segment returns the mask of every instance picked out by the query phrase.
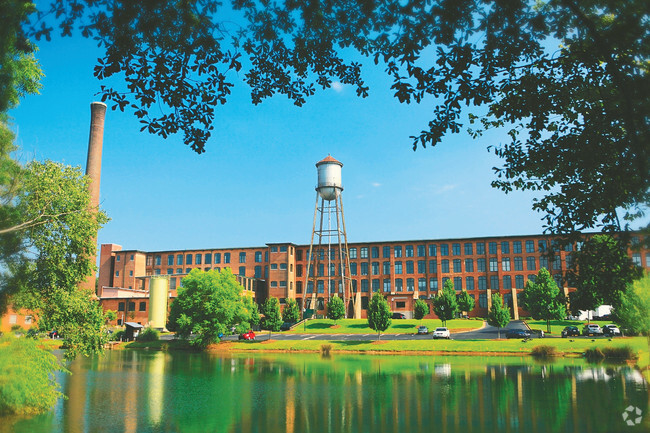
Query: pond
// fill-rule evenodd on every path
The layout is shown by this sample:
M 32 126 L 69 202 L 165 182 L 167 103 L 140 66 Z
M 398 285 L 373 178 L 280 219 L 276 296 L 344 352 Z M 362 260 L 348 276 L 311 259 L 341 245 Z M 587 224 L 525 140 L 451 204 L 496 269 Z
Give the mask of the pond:
M 69 366 L 73 374 L 57 376 L 67 400 L 60 400 L 51 412 L 31 418 L 0 418 L 0 432 L 133 432 L 263 432 L 267 433 L 340 432 L 581 432 L 633 432 L 650 430 L 648 385 L 637 371 L 627 366 L 590 365 L 579 359 L 561 359 L 551 363 L 539 363 L 529 358 L 502 357 L 333 355 L 328 359 L 316 354 L 243 354 L 168 352 L 126 350 L 109 351 L 102 357 L 79 359 Z M 629 405 L 642 410 L 641 425 L 628 426 L 622 416 Z M 638 415 L 633 414 L 627 420 L 636 420 Z

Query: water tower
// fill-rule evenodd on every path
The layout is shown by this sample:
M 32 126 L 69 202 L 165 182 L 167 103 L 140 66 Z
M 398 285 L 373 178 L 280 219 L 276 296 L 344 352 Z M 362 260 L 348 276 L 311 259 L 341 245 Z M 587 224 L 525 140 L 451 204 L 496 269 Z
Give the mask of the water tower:
M 350 267 L 342 201 L 342 192 L 341 171 L 343 164 L 329 155 L 317 163 L 318 181 L 312 233 L 307 261 L 305 292 L 303 299 L 303 311 L 310 312 L 321 315 L 326 314 L 326 303 L 334 296 L 342 297 L 346 310 L 346 317 L 360 318 L 361 308 L 359 291 L 354 289 L 350 275 Z

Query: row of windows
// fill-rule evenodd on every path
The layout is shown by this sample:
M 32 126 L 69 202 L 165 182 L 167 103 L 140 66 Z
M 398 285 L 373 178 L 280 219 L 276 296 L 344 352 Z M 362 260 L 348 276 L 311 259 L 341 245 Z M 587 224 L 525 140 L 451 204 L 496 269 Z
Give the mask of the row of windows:
M 218 264 L 222 263 L 222 253 L 206 253 L 204 254 L 199 253 L 195 254 L 167 254 L 167 266 L 173 266 L 174 262 L 178 266 L 185 264 L 185 265 Z M 261 250 L 254 252 L 254 263 L 263 263 Z M 223 263 L 228 265 L 231 261 L 231 253 L 226 251 L 223 255 Z M 160 266 L 162 263 L 162 255 L 155 255 L 153 258 L 153 262 L 155 266 Z M 247 252 L 239 252 L 239 263 L 246 263 L 247 259 Z M 268 253 L 264 251 L 264 261 L 268 263 Z M 152 266 L 150 255 L 147 259 L 147 266 Z M 118 262 L 120 256 L 116 256 Z
M 119 262 L 121 261 L 121 257 L 120 255 L 116 255 L 116 261 Z M 130 261 L 133 261 L 134 259 L 134 254 L 130 254 Z
M 128 312 L 132 312 L 136 311 L 136 302 L 132 301 L 128 301 Z M 127 307 L 127 303 L 125 302 L 119 302 L 118 305 L 118 312 L 124 312 L 126 307 Z M 140 303 L 139 301 L 139 306 L 138 311 L 142 311 L 140 312 L 146 311 L 146 303 L 145 301 L 141 301 Z

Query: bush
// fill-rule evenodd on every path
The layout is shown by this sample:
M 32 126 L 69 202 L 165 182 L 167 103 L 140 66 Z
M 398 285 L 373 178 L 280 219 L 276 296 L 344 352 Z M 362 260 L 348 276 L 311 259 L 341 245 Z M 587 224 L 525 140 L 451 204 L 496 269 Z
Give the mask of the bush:
M 552 357 L 557 356 L 557 352 L 555 347 L 547 345 L 541 345 L 533 348 L 531 352 L 531 356 L 538 358 L 548 358 Z
M 633 360 L 637 358 L 637 356 L 633 349 L 629 346 L 624 346 L 622 347 L 608 347 L 603 349 L 602 352 L 606 359 L 619 360 Z
M 320 352 L 323 357 L 330 357 L 330 353 L 332 348 L 332 345 L 330 344 L 322 344 L 320 347 Z
M 157 341 L 161 338 L 160 337 L 159 331 L 153 328 L 149 327 L 144 329 L 144 330 L 140 332 L 137 338 L 137 341 L 148 342 L 153 341 Z
M 11 326 L 11 331 L 14 332 L 19 332 L 23 331 L 23 329 L 20 325 L 16 324 L 15 324 Z
M 596 347 L 597 348 L 591 348 L 586 350 L 584 354 L 585 358 L 589 361 L 593 362 L 597 362 L 601 361 L 606 358 L 603 352 L 600 348 Z
M 116 330 L 113 334 L 112 333 L 110 338 L 111 340 L 112 341 L 121 341 L 123 336 L 125 332 L 124 330 L 119 330 L 117 332 Z

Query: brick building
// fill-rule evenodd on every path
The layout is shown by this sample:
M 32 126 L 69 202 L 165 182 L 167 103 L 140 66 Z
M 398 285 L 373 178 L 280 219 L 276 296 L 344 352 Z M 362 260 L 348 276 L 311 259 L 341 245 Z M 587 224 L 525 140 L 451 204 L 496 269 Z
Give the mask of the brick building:
M 476 306 L 469 316 L 486 316 L 493 293 L 500 293 L 512 309 L 514 318 L 527 314 L 519 307 L 519 298 L 527 280 L 534 278 L 541 267 L 546 267 L 566 295 L 570 290 L 563 278 L 571 264 L 572 254 L 579 245 L 558 246 L 552 237 L 541 235 L 520 236 L 349 243 L 350 275 L 353 288 L 361 293 L 362 317 L 366 317 L 365 311 L 373 292 L 380 291 L 386 296 L 392 311 L 411 317 L 415 299 L 429 300 L 438 295 L 446 279 L 451 279 L 457 291 L 466 290 L 476 301 Z M 155 275 L 169 275 L 170 298 L 174 298 L 183 276 L 195 268 L 206 270 L 230 267 L 248 293 L 261 302 L 269 296 L 278 297 L 282 305 L 289 298 L 295 298 L 303 308 L 315 309 L 317 314 L 324 314 L 327 300 L 337 290 L 342 293 L 340 282 L 327 277 L 327 267 L 335 276 L 340 270 L 336 248 L 314 247 L 313 255 L 318 265 L 312 266 L 311 279 L 307 275 L 309 246 L 290 243 L 274 243 L 259 247 L 156 251 L 121 250 L 120 245 L 106 244 L 101 246 L 98 294 L 105 309 L 118 310 L 118 322 L 122 322 L 120 312 L 128 320 L 145 322 L 148 308 L 148 277 Z M 650 251 L 644 248 L 640 233 L 632 238 L 632 248 L 629 253 L 635 264 L 648 270 L 650 266 Z

